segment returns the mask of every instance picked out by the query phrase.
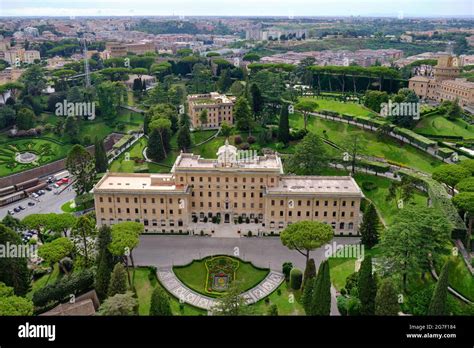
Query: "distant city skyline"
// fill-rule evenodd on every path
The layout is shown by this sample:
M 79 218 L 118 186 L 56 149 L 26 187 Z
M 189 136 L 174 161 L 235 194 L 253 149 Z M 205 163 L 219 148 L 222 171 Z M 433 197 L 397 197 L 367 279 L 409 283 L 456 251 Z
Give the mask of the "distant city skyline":
M 75 16 L 207 16 L 282 16 L 287 18 L 306 16 L 364 16 L 403 17 L 474 17 L 474 1 L 470 0 L 410 0 L 387 1 L 377 0 L 284 0 L 165 0 L 161 1 L 145 0 L 71 0 L 67 1 L 61 0 L 0 0 L 0 16 L 68 17 Z

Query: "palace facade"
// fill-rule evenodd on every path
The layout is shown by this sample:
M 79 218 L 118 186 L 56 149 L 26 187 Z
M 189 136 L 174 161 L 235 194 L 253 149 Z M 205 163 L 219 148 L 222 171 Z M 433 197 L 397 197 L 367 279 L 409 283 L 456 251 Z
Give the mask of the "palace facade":
M 219 225 L 210 223 L 213 218 L 223 224 L 233 224 L 248 221 L 258 225 L 259 230 L 277 234 L 289 224 L 303 220 L 317 220 L 331 225 L 336 235 L 357 235 L 360 218 L 360 203 L 364 194 L 351 176 L 303 176 L 285 175 L 280 157 L 276 154 L 255 156 L 248 152 L 242 152 L 227 143 L 220 147 L 216 159 L 204 159 L 197 155 L 186 153 L 180 153 L 169 174 L 141 174 L 107 173 L 93 189 L 98 226 L 111 225 L 123 221 L 136 221 L 144 224 L 145 232 L 172 233 L 194 231 L 198 223 L 202 229 L 203 221 L 219 230 Z
M 189 115 L 192 123 L 193 128 L 197 128 L 201 127 L 206 128 L 219 128 L 224 121 L 231 126 L 233 123 L 233 108 L 236 98 L 215 92 L 212 92 L 207 94 L 202 94 L 188 95 L 187 99 Z M 203 110 L 207 110 L 207 122 L 203 123 L 201 122 L 200 115 Z

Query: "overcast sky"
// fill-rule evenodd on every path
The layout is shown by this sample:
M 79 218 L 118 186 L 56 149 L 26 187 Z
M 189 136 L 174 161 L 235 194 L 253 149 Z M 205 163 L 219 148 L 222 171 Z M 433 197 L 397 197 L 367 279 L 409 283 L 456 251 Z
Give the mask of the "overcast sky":
M 451 16 L 474 16 L 474 0 L 0 0 L 0 16 L 129 16 L 133 15 L 144 16 L 160 15 L 193 16 L 209 16 L 213 15 L 222 16 L 348 16 L 355 15 L 390 16 L 394 17 L 405 16 L 438 16 L 442 17 Z

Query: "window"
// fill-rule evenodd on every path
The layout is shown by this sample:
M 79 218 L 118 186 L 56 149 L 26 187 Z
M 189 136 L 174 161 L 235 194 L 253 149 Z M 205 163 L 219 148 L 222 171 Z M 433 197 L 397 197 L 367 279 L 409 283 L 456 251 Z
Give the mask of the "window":
M 355 201 L 351 201 L 351 206 L 354 207 L 355 205 Z
M 328 206 L 328 201 L 325 201 L 324 204 L 324 206 Z
M 138 208 L 135 208 L 135 214 L 138 214 L 139 212 Z
M 325 217 L 327 217 L 327 211 L 325 211 L 323 215 Z
M 120 197 L 117 197 L 116 201 L 118 202 L 116 203 L 120 203 Z
M 333 206 L 337 206 L 337 201 L 334 201 L 333 204 Z
M 103 197 L 100 197 L 99 200 L 102 204 L 103 201 Z
M 108 197 L 108 202 L 111 203 L 112 203 L 112 198 L 110 197 Z
M 345 207 L 346 205 L 346 201 L 342 201 L 342 206 Z
M 138 203 L 138 198 L 136 197 L 134 197 L 134 203 Z
M 344 229 L 344 222 L 341 222 L 339 226 L 339 229 Z
M 348 229 L 350 230 L 353 230 L 353 224 L 351 221 L 348 225 Z
M 143 203 L 146 204 L 147 202 L 146 198 L 143 198 Z
M 333 212 L 332 215 L 334 217 L 336 217 L 336 212 Z

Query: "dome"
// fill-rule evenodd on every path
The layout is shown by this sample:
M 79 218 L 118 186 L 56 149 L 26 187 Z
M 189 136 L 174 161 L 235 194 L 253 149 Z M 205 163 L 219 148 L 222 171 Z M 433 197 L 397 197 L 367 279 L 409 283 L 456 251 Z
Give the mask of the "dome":
M 229 144 L 228 140 L 226 140 L 225 145 L 219 147 L 217 154 L 218 158 L 218 163 L 226 165 L 229 165 L 235 162 L 236 162 L 237 156 L 237 149 L 236 147 Z

